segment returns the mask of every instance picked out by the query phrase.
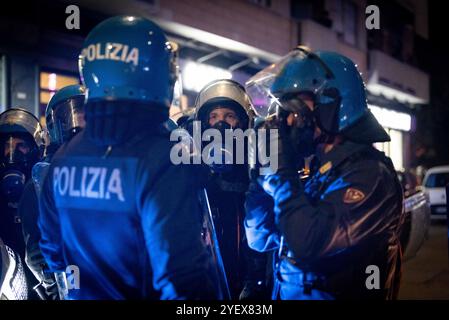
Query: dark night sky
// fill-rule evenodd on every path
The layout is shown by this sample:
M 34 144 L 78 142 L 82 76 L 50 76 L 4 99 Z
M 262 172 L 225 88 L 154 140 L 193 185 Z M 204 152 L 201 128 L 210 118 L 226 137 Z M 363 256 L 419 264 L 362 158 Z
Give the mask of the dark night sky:
M 449 20 L 448 21 L 449 14 L 449 10 L 447 6 L 447 2 L 443 1 L 433 0 L 429 0 L 429 39 L 431 46 L 442 54 L 445 54 L 449 61 L 449 46 L 448 42 Z M 448 60 L 445 67 L 449 67 L 449 62 Z
M 430 40 L 434 42 L 440 37 L 441 40 L 443 40 L 442 36 L 447 35 L 448 26 L 447 23 L 448 23 L 447 19 L 449 11 L 447 9 L 447 4 L 443 1 L 433 0 L 429 0 L 429 32 Z
M 430 102 L 428 106 L 424 106 L 417 114 L 417 131 L 415 137 L 417 146 L 424 145 L 426 150 L 424 157 L 417 162 L 428 167 L 435 165 L 440 165 L 449 163 L 449 132 L 447 128 L 449 127 L 449 46 L 448 33 L 449 29 L 448 22 L 449 11 L 444 1 L 433 0 L 429 0 L 429 41 L 428 52 L 425 56 L 424 64 L 430 75 Z

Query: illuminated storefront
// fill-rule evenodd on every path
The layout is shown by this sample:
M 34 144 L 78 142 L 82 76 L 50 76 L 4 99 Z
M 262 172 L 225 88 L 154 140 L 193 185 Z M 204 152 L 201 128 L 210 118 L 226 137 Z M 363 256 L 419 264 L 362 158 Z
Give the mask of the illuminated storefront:
M 391 158 L 396 170 L 405 170 L 408 166 L 410 154 L 409 155 L 410 145 L 409 138 L 412 127 L 412 115 L 407 113 L 389 109 L 375 105 L 369 104 L 369 108 L 378 121 L 390 136 L 391 140 L 390 142 L 380 143 L 375 144 L 376 148 L 382 151 Z
M 208 37 L 201 37 L 205 32 L 201 32 L 199 39 L 206 42 L 184 37 L 187 35 L 194 36 L 199 36 L 197 33 L 188 34 L 184 34 L 178 29 L 174 30 L 170 24 L 162 23 L 169 33 L 169 39 L 179 44 L 180 49 L 179 56 L 179 62 L 180 78 L 182 85 L 182 97 L 178 103 L 174 102 L 170 110 L 170 117 L 175 120 L 188 108 L 194 107 L 195 102 L 198 92 L 206 85 L 214 80 L 223 79 L 231 79 L 238 82 L 243 85 L 251 76 L 271 63 L 277 56 L 256 49 L 242 44 L 236 41 L 232 41 L 235 50 L 225 46 L 226 42 L 222 37 L 207 33 Z

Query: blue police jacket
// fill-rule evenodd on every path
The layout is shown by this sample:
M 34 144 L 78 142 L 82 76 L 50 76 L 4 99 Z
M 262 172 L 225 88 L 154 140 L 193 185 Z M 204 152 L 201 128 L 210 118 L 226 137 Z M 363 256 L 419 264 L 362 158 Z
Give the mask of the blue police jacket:
M 100 146 L 90 139 L 84 130 L 60 148 L 54 156 L 43 187 L 39 224 L 42 233 L 40 246 L 49 268 L 49 272 L 69 271 L 69 299 L 215 299 L 220 297 L 212 262 L 201 239 L 201 211 L 197 196 L 201 186 L 197 179 L 194 166 L 173 165 L 170 160 L 170 151 L 173 143 L 169 141 L 168 132 L 161 129 L 140 132 L 125 142 L 110 148 Z

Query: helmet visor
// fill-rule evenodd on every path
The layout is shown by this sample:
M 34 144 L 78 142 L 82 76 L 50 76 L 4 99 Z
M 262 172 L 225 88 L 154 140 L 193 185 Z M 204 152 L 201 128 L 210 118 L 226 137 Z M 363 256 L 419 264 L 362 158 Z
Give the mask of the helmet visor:
M 85 126 L 84 113 L 84 96 L 76 96 L 56 106 L 51 113 L 51 118 L 47 123 L 48 129 L 52 138 L 56 143 L 61 144 L 67 141 L 77 132 Z
M 21 164 L 29 161 L 35 158 L 37 149 L 37 147 L 28 133 L 18 132 L 20 133 L 13 133 L 3 136 L 0 140 L 0 155 L 1 163 L 5 165 Z
M 282 58 L 277 62 L 260 71 L 246 82 L 246 91 L 251 98 L 253 103 L 255 113 L 260 117 L 266 117 L 279 107 L 286 109 L 281 100 L 288 100 L 287 96 L 298 98 L 299 94 L 306 94 L 310 96 L 316 97 L 320 96 L 326 86 L 327 82 L 334 77 L 331 71 L 323 61 L 318 56 L 313 53 L 301 48 L 297 48 Z
M 22 109 L 11 108 L 0 114 L 0 134 L 19 133 L 27 133 L 33 138 L 36 145 L 40 146 L 43 144 L 42 135 L 42 128 L 38 120 L 35 116 L 28 112 Z

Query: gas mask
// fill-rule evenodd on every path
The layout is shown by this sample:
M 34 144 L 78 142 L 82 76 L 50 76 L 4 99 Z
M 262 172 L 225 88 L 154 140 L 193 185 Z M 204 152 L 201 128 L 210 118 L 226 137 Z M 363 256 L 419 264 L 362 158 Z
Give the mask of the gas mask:
M 316 127 L 316 123 L 314 113 L 300 98 L 292 96 L 286 96 L 279 100 L 281 101 L 282 107 L 278 107 L 276 117 L 280 124 L 280 130 L 289 137 L 292 144 L 293 152 L 301 159 L 308 157 L 314 153 L 316 148 L 316 140 L 314 139 L 314 135 Z
M 7 169 L 2 175 L 0 186 L 0 191 L 2 195 L 7 199 L 8 203 L 18 203 L 23 192 L 24 186 L 26 181 L 26 177 L 24 173 L 18 170 L 14 169 Z
M 38 156 L 37 147 L 27 138 L 23 137 L 23 135 L 9 135 L 6 140 L 2 139 L 2 146 L 1 150 L 2 154 L 0 166 L 0 190 L 2 197 L 7 200 L 8 203 L 18 203 L 22 194 L 25 184 L 31 173 L 31 169 L 34 163 L 38 161 Z M 27 152 L 24 152 L 23 148 L 18 147 L 14 140 L 20 136 L 20 141 L 26 146 Z
M 8 205 L 17 203 L 20 199 L 25 182 L 31 175 L 31 169 L 41 156 L 45 147 L 45 139 L 42 128 L 37 118 L 31 113 L 24 109 L 18 108 L 10 108 L 0 114 L 0 188 L 2 199 L 6 199 Z
M 210 127 L 217 130 L 219 130 L 223 137 L 225 134 L 226 130 L 231 130 L 233 129 L 226 121 L 220 120 L 222 121 L 219 121 L 212 126 Z

